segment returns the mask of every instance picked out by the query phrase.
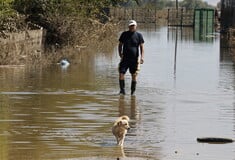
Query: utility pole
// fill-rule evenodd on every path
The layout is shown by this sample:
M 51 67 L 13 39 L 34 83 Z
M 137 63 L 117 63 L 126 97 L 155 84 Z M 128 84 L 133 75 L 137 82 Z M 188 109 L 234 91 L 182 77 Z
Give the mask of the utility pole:
M 176 0 L 176 8 L 178 11 L 178 0 Z
M 179 9 L 178 4 L 178 0 L 176 0 L 176 17 L 177 27 L 178 25 L 178 15 L 179 17 L 178 12 L 178 7 Z
M 176 26 L 177 24 L 176 29 L 175 44 L 175 48 L 174 63 L 174 78 L 176 81 L 176 73 L 177 59 L 177 52 L 178 38 L 178 0 L 176 0 L 176 24 L 177 22 Z

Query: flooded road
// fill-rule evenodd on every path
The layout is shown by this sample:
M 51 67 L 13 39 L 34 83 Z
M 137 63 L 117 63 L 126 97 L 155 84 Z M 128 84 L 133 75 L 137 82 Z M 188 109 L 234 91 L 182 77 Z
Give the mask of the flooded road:
M 98 53 L 89 53 L 81 54 L 81 61 L 71 65 L 66 69 L 62 69 L 57 65 L 46 68 L 17 66 L 7 67 L 0 67 L 0 160 L 24 160 L 31 159 L 38 160 L 115 159 L 119 157 L 125 159 L 151 159 L 155 160 L 184 159 L 201 159 L 205 160 L 224 159 L 233 159 L 235 154 L 235 144 L 205 144 L 197 143 L 196 138 L 210 136 L 235 138 L 234 93 L 235 69 L 226 52 L 220 52 L 219 37 L 210 38 L 197 40 L 190 29 L 186 29 L 178 34 L 178 45 L 176 61 L 176 66 L 174 61 L 175 39 L 175 30 L 163 27 L 139 29 L 145 39 L 145 63 L 141 67 L 141 71 L 138 77 L 136 96 L 130 96 L 130 84 L 131 78 L 128 72 L 126 76 L 126 88 L 128 95 L 119 97 L 117 64 L 119 60 L 116 47 L 110 54 Z M 126 138 L 124 148 L 117 147 L 111 129 L 114 120 L 119 116 L 124 114 L 128 115 L 131 119 L 131 129 Z

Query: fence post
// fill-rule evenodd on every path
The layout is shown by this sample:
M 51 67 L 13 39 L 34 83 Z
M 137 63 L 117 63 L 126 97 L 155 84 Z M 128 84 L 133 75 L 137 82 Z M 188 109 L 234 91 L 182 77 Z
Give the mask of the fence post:
M 134 18 L 134 9 L 132 7 L 132 16 L 131 16 L 133 20 Z
M 155 23 L 157 23 L 157 10 L 155 6 Z
M 208 10 L 206 10 L 206 34 L 208 34 L 208 23 L 209 25 L 208 20 L 209 22 L 208 17 Z
M 112 16 L 116 17 L 116 7 L 113 7 L 114 10 L 113 11 L 114 15 Z
M 124 8 L 124 16 L 123 20 L 126 21 L 126 8 Z
M 181 21 L 180 24 L 182 28 L 183 26 L 183 8 L 181 8 Z
M 193 28 L 195 28 L 195 24 L 196 14 L 196 10 L 194 8 L 194 12 L 193 23 Z
M 168 27 L 169 25 L 169 17 L 170 9 L 168 7 L 168 9 L 167 21 Z

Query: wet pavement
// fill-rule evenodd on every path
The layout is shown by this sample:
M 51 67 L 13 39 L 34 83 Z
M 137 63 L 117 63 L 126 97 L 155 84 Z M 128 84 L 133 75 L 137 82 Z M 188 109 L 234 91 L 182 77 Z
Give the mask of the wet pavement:
M 141 71 L 138 77 L 136 96 L 130 96 L 130 87 L 131 77 L 129 72 L 126 76 L 126 84 L 127 96 L 118 96 L 118 79 L 117 67 L 119 60 L 116 47 L 112 53 L 99 53 L 91 52 L 81 53 L 80 59 L 77 64 L 72 64 L 66 69 L 62 69 L 57 64 L 46 68 L 40 67 L 14 66 L 0 67 L 0 160 L 7 160 L 15 159 L 20 160 L 25 160 L 29 159 L 40 160 L 112 159 L 120 158 L 125 159 L 157 159 L 161 160 L 176 159 L 201 159 L 205 160 L 224 159 L 233 159 L 235 152 L 235 144 L 203 144 L 196 141 L 196 137 L 204 137 L 211 136 L 233 138 L 235 134 L 234 99 L 235 70 L 228 54 L 224 49 L 220 54 L 220 41 L 218 35 L 205 37 L 198 40 L 191 29 L 178 30 L 178 39 L 177 56 L 175 62 L 175 29 L 163 27 L 146 27 L 139 30 L 145 38 L 145 63 L 141 67 Z M 126 138 L 124 148 L 116 147 L 115 139 L 111 132 L 113 121 L 119 116 L 125 114 L 131 118 L 131 129 Z

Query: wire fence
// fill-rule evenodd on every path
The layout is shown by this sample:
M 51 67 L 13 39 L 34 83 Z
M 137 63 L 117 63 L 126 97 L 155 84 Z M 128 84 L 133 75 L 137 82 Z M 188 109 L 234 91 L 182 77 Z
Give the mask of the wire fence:
M 183 8 L 181 8 L 177 10 L 175 9 L 168 9 L 168 18 L 167 16 L 168 22 L 168 26 L 172 26 L 189 27 L 193 27 L 194 21 L 193 23 L 194 19 L 194 10 L 187 10 Z
M 161 10 L 157 10 L 156 8 L 144 8 L 138 7 L 140 8 L 111 8 L 110 11 L 110 16 L 116 21 L 125 22 L 131 19 L 134 19 L 140 23 L 156 23 L 163 22 L 165 21 L 168 25 L 169 26 L 176 26 L 189 27 L 193 27 L 194 14 L 194 10 L 187 10 L 182 8 L 177 11 L 176 9 L 172 8 L 165 9 Z
M 157 19 L 157 11 L 156 9 L 144 8 L 111 8 L 110 13 L 111 17 L 112 17 L 117 21 L 127 21 L 131 19 L 134 19 L 140 23 L 156 23 Z

